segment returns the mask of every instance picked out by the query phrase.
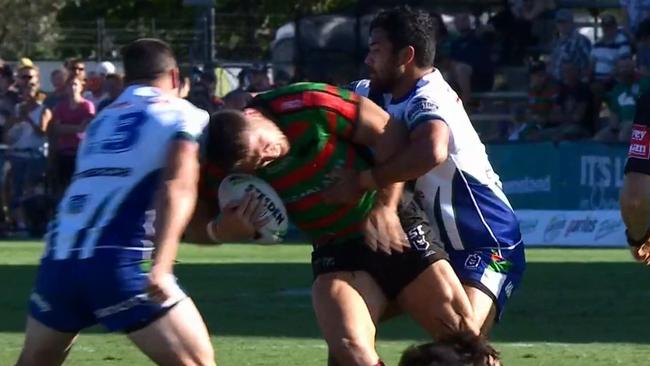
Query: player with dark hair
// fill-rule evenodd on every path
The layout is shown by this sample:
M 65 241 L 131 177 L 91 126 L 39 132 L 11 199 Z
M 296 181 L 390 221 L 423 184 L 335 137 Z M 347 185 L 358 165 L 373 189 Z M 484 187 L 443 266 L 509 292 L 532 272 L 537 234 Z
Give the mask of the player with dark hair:
M 464 333 L 458 333 L 444 338 L 436 342 L 432 342 L 410 347 L 404 351 L 401 358 L 398 366 L 500 366 L 499 353 L 488 344 L 484 338 L 466 332 Z
M 343 202 L 367 190 L 372 190 L 397 182 L 415 180 L 415 194 L 445 246 L 457 275 L 464 285 L 483 332 L 487 333 L 521 279 L 525 266 L 524 248 L 517 218 L 501 187 L 501 182 L 491 166 L 482 144 L 463 107 L 461 100 L 433 65 L 435 45 L 432 19 L 426 12 L 403 6 L 380 12 L 371 23 L 368 55 L 366 61 L 371 79 L 353 83 L 352 88 L 359 94 L 368 96 L 386 109 L 410 140 L 408 146 L 385 162 L 361 172 L 348 171 L 339 173 L 339 182 L 325 194 L 337 202 Z
M 16 365 L 58 366 L 63 363 L 80 331 L 98 323 L 110 331 L 124 332 L 133 343 L 154 362 L 161 365 L 214 365 L 214 353 L 206 327 L 194 303 L 177 284 L 173 269 L 180 238 L 195 206 L 199 170 L 197 139 L 210 117 L 178 97 L 179 73 L 173 53 L 168 45 L 157 39 L 139 39 L 123 48 L 123 60 L 128 88 L 90 123 L 78 152 L 74 179 L 61 201 L 49 229 L 34 288 L 31 294 L 24 346 Z
M 650 228 L 648 224 L 650 216 L 650 202 L 649 198 L 650 192 L 650 92 L 645 92 L 639 99 L 633 122 L 628 153 L 628 158 L 625 168 L 625 174 L 620 199 L 620 211 L 626 228 L 625 233 L 633 259 L 650 266 Z
M 271 184 L 285 203 L 291 221 L 308 236 L 313 243 L 312 266 L 314 277 L 312 300 L 318 323 L 331 353 L 339 364 L 366 366 L 382 365 L 375 348 L 376 325 L 393 300 L 434 337 L 466 329 L 478 333 L 467 296 L 447 260 L 444 252 L 432 238 L 429 225 L 421 209 L 405 197 L 399 205 L 401 188 L 390 185 L 378 192 L 366 192 L 339 205 L 323 199 L 322 192 L 335 179 L 330 173 L 341 166 L 360 171 L 370 167 L 373 159 L 368 151 L 373 148 L 376 162 L 384 162 L 406 142 L 405 136 L 384 133 L 390 127 L 388 114 L 372 102 L 346 90 L 319 83 L 298 83 L 257 95 L 245 111 L 222 111 L 213 115 L 206 138 L 205 168 L 208 173 L 205 181 L 213 191 L 218 188 L 218 173 L 235 171 L 253 173 Z M 204 213 L 202 219 L 196 218 L 195 227 L 205 227 L 212 238 L 223 243 L 254 238 L 256 225 L 255 202 L 249 197 L 234 206 L 226 206 L 217 218 L 212 220 L 217 211 L 216 197 L 207 195 L 198 206 L 213 203 L 213 208 L 197 207 L 197 212 Z M 408 236 L 408 248 L 403 248 L 405 232 Z

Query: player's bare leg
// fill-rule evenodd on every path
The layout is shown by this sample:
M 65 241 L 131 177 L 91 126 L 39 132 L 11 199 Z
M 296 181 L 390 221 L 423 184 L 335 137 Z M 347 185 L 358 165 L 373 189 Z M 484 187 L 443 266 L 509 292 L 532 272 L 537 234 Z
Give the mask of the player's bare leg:
M 478 335 L 480 328 L 467 295 L 449 262 L 445 260 L 438 260 L 425 269 L 418 277 L 402 290 L 397 299 L 402 309 L 407 313 L 435 339 L 448 334 L 460 331 L 470 331 Z
M 375 349 L 376 325 L 387 304 L 387 300 L 382 291 L 375 281 L 367 272 L 357 271 L 353 272 L 339 272 L 324 274 L 317 277 L 312 288 L 312 300 L 318 323 L 322 333 L 327 343 L 331 355 L 329 365 L 348 366 L 371 366 L 377 364 L 379 357 Z
M 196 306 L 190 298 L 185 298 L 172 308 L 162 317 L 146 327 L 128 334 L 129 339 L 154 362 L 159 365 L 170 366 L 215 366 L 214 352 L 207 329 Z
M 48 327 L 31 317 L 27 317 L 27 321 L 24 345 L 18 360 L 15 366 L 58 366 L 62 364 L 66 358 L 77 336 L 77 333 L 65 333 L 54 330 Z
M 471 303 L 477 323 L 480 324 L 481 330 L 481 335 L 487 336 L 495 322 L 497 311 L 496 306 L 492 298 L 482 291 L 477 288 L 472 286 L 464 285 L 465 290 Z

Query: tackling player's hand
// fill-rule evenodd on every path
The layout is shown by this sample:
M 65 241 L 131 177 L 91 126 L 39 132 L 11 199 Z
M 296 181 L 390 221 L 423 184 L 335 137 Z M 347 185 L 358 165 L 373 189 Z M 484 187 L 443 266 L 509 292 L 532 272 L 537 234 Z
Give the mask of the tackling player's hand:
M 269 222 L 269 216 L 262 218 L 265 207 L 263 201 L 257 198 L 251 193 L 247 193 L 241 201 L 234 201 L 227 204 L 222 210 L 216 223 L 217 238 L 222 242 L 234 242 L 253 239 L 257 233 L 257 230 Z
M 347 204 L 358 201 L 360 199 L 364 192 L 359 183 L 359 175 L 356 171 L 347 169 L 335 169 L 327 176 L 334 181 L 328 188 L 323 191 L 322 196 L 325 203 L 332 204 Z
M 387 254 L 395 252 L 401 253 L 410 246 L 408 240 L 407 236 L 403 230 L 397 211 L 393 208 L 378 203 L 371 211 L 366 219 L 363 226 L 366 244 L 374 251 L 379 250 Z

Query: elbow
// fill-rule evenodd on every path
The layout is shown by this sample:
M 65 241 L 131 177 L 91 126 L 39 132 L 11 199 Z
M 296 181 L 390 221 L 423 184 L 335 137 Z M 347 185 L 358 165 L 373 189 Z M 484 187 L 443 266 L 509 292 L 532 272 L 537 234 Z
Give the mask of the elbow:
M 424 174 L 438 166 L 444 163 L 448 158 L 448 152 L 446 148 L 442 148 L 434 146 L 430 146 L 427 150 L 429 152 L 425 159 L 421 159 L 422 165 L 422 170 L 423 170 L 422 174 Z

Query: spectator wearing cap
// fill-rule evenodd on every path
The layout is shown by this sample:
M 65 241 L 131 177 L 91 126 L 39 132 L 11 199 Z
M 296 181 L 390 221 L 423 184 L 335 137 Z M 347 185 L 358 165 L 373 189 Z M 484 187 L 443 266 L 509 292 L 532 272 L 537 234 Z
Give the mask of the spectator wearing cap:
M 54 87 L 54 91 L 49 94 L 45 100 L 44 105 L 50 109 L 53 110 L 58 103 L 65 98 L 66 91 L 65 90 L 65 82 L 67 78 L 67 71 L 61 68 L 53 70 L 50 74 L 50 81 L 53 87 Z
M 116 100 L 123 91 L 123 81 L 121 76 L 112 72 L 111 74 L 106 75 L 104 82 L 104 88 L 107 94 L 107 97 L 101 101 L 97 108 L 97 113 L 98 113 Z
M 606 142 L 628 142 L 631 131 L 631 128 L 636 110 L 636 105 L 641 95 L 650 89 L 650 78 L 644 77 L 636 72 L 635 67 L 635 61 L 631 58 L 622 58 L 617 63 L 617 83 L 607 95 L 607 103 L 610 114 L 610 119 L 608 125 L 599 131 L 595 137 L 595 141 Z
M 106 76 L 110 74 L 114 74 L 116 70 L 115 66 L 111 62 L 105 61 L 100 63 L 96 66 L 95 70 L 88 73 L 88 77 L 86 85 L 86 90 L 83 95 L 85 99 L 90 101 L 95 106 L 96 110 L 103 101 L 109 97 L 104 84 L 106 79 Z
M 558 80 L 562 77 L 562 65 L 568 62 L 577 65 L 580 70 L 584 70 L 584 75 L 580 75 L 586 77 L 588 72 L 591 52 L 591 43 L 589 39 L 577 31 L 574 22 L 573 13 L 567 9 L 559 9 L 556 14 L 556 23 L 558 31 L 558 36 L 554 44 L 550 59 L 549 71 L 552 77 Z
M 542 136 L 539 131 L 552 126 L 551 116 L 557 96 L 558 90 L 557 86 L 553 80 L 548 76 L 546 63 L 539 61 L 534 61 L 529 66 L 529 84 L 527 108 L 522 123 L 518 124 L 509 134 L 509 140 L 513 141 L 520 140 L 539 140 Z
M 610 89 L 613 85 L 615 81 L 615 75 L 616 63 L 619 59 L 630 57 L 632 53 L 630 40 L 626 33 L 619 29 L 617 20 L 612 14 L 606 14 L 601 17 L 601 24 L 603 32 L 603 36 L 595 43 L 591 53 L 590 71 L 593 81 L 606 85 L 606 89 Z
M 636 44 L 637 52 L 636 57 L 638 70 L 645 76 L 650 76 L 650 19 L 645 19 L 639 26 L 636 36 L 637 43 Z
M 39 75 L 38 68 L 32 65 L 22 65 L 18 70 L 17 74 L 17 78 L 14 85 L 19 96 L 22 98 L 23 94 L 23 90 L 27 87 L 30 81 L 38 79 Z
M 637 32 L 642 21 L 650 17 L 650 0 L 619 0 L 620 4 L 623 9 L 623 16 L 622 21 L 624 29 L 629 35 L 633 35 Z

